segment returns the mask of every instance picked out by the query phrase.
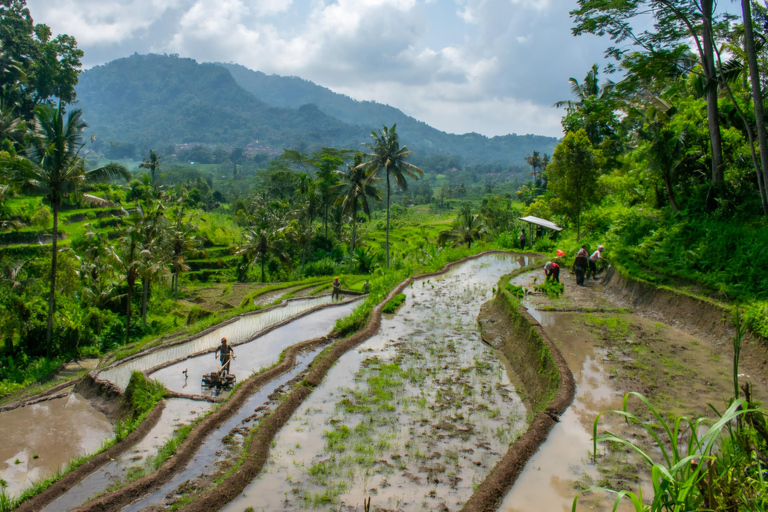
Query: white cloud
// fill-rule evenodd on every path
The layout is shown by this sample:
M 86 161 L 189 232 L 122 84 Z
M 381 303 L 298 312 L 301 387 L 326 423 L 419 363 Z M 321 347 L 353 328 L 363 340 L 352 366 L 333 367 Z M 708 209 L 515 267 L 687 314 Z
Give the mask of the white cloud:
M 560 135 L 559 112 L 549 106 L 569 96 L 567 77 L 582 76 L 593 63 L 600 62 L 607 41 L 588 37 L 572 38 L 568 11 L 576 7 L 576 0 L 460 0 L 438 2 L 431 0 L 157 0 L 28 0 L 32 13 L 55 30 L 75 35 L 92 65 L 136 52 L 169 52 L 203 61 L 236 62 L 263 72 L 300 76 L 354 97 L 385 102 L 441 129 L 454 132 L 476 131 L 488 135 L 510 132 Z

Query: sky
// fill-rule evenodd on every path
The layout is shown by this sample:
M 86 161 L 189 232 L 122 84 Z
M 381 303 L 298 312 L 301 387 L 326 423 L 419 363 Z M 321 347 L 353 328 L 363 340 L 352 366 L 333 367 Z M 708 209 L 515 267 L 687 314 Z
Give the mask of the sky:
M 87 68 L 136 53 L 172 53 L 202 61 L 233 62 L 270 74 L 299 76 L 359 100 L 370 100 L 388 104 L 439 129 L 453 133 L 475 132 L 490 136 L 512 133 L 562 136 L 560 121 L 563 111 L 551 107 L 557 101 L 570 98 L 568 77 L 582 79 L 593 63 L 606 64 L 603 53 L 610 40 L 591 36 L 572 37 L 569 11 L 576 7 L 576 0 L 26 0 L 35 22 L 48 24 L 54 32 L 73 35 L 85 53 L 83 64 Z

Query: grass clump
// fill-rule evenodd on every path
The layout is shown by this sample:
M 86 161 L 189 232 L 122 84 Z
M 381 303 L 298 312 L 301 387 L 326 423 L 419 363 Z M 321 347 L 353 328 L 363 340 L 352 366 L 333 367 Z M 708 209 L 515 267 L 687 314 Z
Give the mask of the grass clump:
M 391 314 L 396 312 L 397 309 L 405 302 L 406 298 L 405 294 L 400 293 L 396 295 L 390 300 L 386 303 L 382 310 L 383 313 Z
M 552 299 L 558 298 L 564 291 L 564 285 L 561 283 L 552 280 L 548 280 L 536 287 L 536 291 L 540 291 L 546 293 L 549 298 Z

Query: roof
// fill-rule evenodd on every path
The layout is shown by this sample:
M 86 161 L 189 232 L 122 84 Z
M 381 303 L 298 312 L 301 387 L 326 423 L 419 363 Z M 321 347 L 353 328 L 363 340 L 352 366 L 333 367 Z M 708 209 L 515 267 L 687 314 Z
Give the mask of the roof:
M 550 221 L 533 216 L 527 216 L 519 219 L 520 220 L 543 227 L 549 229 L 557 231 L 562 231 L 562 228 Z

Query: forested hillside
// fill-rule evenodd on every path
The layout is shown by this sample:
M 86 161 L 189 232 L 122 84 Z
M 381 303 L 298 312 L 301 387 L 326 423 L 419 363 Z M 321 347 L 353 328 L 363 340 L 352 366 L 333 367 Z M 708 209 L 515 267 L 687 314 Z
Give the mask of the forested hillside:
M 446 134 L 408 116 L 394 108 L 372 102 L 359 102 L 299 78 L 270 76 L 233 65 L 202 64 L 176 56 L 136 54 L 86 71 L 80 77 L 77 89 L 78 107 L 83 109 L 90 133 L 98 137 L 94 149 L 111 158 L 135 158 L 152 148 L 165 148 L 163 154 L 173 154 L 171 146 L 186 143 L 201 143 L 213 146 L 244 146 L 274 155 L 289 147 L 318 152 L 322 147 L 358 148 L 372 130 L 397 124 L 400 131 L 423 157 L 439 153 L 456 156 L 461 164 L 502 163 L 506 165 L 524 165 L 524 156 L 535 150 L 551 154 L 556 138 L 531 135 L 512 135 L 490 138 L 474 133 L 460 135 Z

